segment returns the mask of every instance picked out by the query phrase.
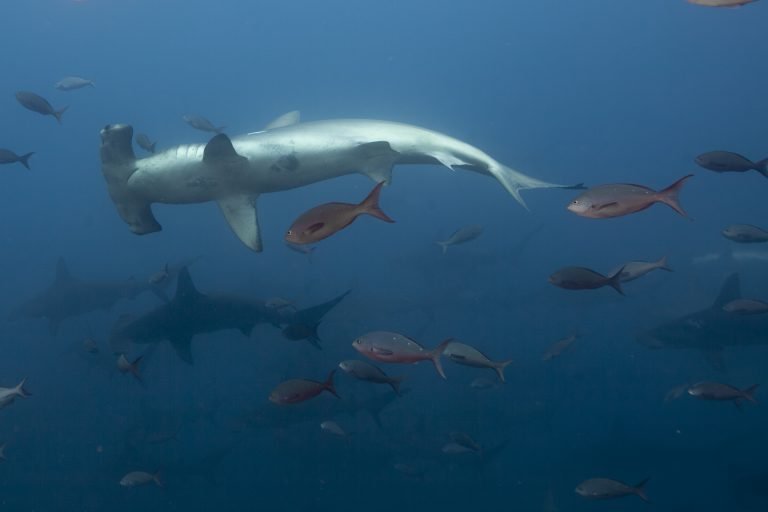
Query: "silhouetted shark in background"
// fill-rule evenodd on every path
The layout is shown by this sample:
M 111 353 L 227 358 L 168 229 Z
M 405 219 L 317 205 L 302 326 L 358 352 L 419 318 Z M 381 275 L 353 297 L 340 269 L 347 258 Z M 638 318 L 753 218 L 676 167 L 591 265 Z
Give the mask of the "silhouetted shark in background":
M 716 299 L 710 307 L 681 317 L 658 326 L 640 335 L 637 341 L 650 348 L 668 348 L 697 349 L 702 351 L 712 364 L 721 369 L 723 368 L 722 354 L 725 347 L 768 344 L 768 314 L 745 315 L 725 312 L 722 307 L 730 302 L 741 297 L 740 283 L 738 274 L 731 274 L 724 282 Z
M 266 306 L 265 301 L 233 295 L 200 293 L 195 286 L 188 271 L 185 267 L 178 273 L 176 294 L 172 300 L 156 309 L 138 317 L 125 316 L 116 324 L 110 337 L 110 342 L 114 351 L 123 353 L 128 351 L 130 343 L 150 343 L 168 340 L 180 358 L 188 363 L 192 364 L 191 341 L 194 335 L 235 328 L 248 337 L 258 323 L 269 323 L 276 326 L 287 326 L 293 331 L 307 332 L 305 338 L 316 336 L 317 328 L 325 315 L 343 299 L 351 290 L 329 301 L 305 310 L 286 312 Z M 291 339 L 300 339 L 297 335 Z
M 57 263 L 55 280 L 44 292 L 17 307 L 10 315 L 11 320 L 22 318 L 48 318 L 51 332 L 55 334 L 63 320 L 97 310 L 109 309 L 118 301 L 122 299 L 132 299 L 144 292 L 151 291 L 164 300 L 168 300 L 161 288 L 152 284 L 133 279 L 121 281 L 89 281 L 72 276 L 63 258 L 59 258 Z

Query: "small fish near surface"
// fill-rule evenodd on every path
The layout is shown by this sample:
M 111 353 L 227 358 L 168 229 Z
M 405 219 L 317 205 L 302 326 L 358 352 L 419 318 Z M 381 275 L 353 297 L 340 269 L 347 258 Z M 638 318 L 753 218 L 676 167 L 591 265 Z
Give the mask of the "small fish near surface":
M 745 224 L 734 224 L 729 226 L 722 231 L 723 236 L 728 239 L 738 243 L 761 243 L 768 242 L 768 231 L 753 225 Z
M 146 134 L 140 133 L 137 134 L 135 139 L 138 146 L 144 150 L 154 155 L 156 151 L 156 142 L 152 142 L 150 138 Z
M 688 2 L 694 4 L 709 7 L 739 7 L 756 1 L 758 0 L 688 0 Z
M 16 398 L 26 398 L 32 395 L 23 387 L 27 379 L 22 379 L 20 383 L 16 386 L 11 388 L 0 387 L 0 409 L 10 405 L 14 402 Z
M 731 301 L 725 304 L 722 309 L 728 313 L 744 315 L 764 314 L 768 312 L 768 303 L 756 299 L 740 298 Z
M 504 369 L 513 362 L 512 360 L 498 361 L 493 361 L 475 348 L 460 342 L 453 340 L 448 345 L 444 352 L 445 357 L 458 364 L 478 368 L 488 368 L 494 370 L 497 374 L 500 381 L 505 383 Z
M 550 347 L 544 354 L 542 357 L 542 361 L 549 361 L 560 356 L 564 352 L 569 349 L 574 342 L 578 339 L 578 334 L 572 334 L 553 343 Z
M 468 225 L 458 229 L 447 239 L 443 241 L 437 241 L 436 244 L 440 246 L 443 254 L 445 254 L 449 246 L 459 245 L 468 242 L 477 238 L 483 233 L 484 229 L 482 225 Z
M 575 492 L 580 495 L 588 499 L 598 500 L 619 498 L 634 495 L 639 497 L 644 501 L 651 503 L 645 492 L 644 488 L 649 479 L 647 478 L 635 486 L 631 486 L 616 480 L 605 478 L 591 478 L 583 482 L 576 487 Z
M 77 76 L 66 76 L 56 83 L 54 87 L 59 90 L 64 91 L 70 91 L 86 87 L 95 87 L 94 81 Z
M 768 178 L 768 158 L 758 162 L 754 162 L 739 154 L 727 151 L 711 151 L 700 155 L 695 158 L 695 163 L 704 168 L 718 173 L 733 172 L 746 172 L 754 169 L 764 176 Z
M 616 290 L 619 294 L 624 295 L 621 285 L 621 275 L 623 271 L 623 267 L 610 276 L 607 277 L 592 270 L 584 267 L 576 267 L 572 266 L 563 268 L 553 273 L 549 278 L 549 282 L 554 285 L 564 289 L 577 290 L 597 289 L 605 286 L 609 286 Z
M 757 403 L 754 394 L 759 385 L 755 384 L 743 390 L 730 385 L 717 382 L 705 382 L 707 381 L 694 384 L 688 388 L 688 394 L 692 396 L 703 400 L 720 401 L 732 401 L 739 406 L 741 401 L 748 401 L 753 403 Z
M 218 133 L 216 134 L 222 133 L 225 127 L 224 126 L 216 127 L 212 122 L 205 118 L 200 116 L 189 114 L 185 114 L 187 115 L 182 116 L 182 120 L 190 126 L 198 130 L 207 132 Z
M 46 99 L 34 93 L 27 91 L 18 91 L 15 95 L 17 100 L 24 108 L 42 115 L 50 115 L 54 117 L 60 125 L 62 122 L 62 116 L 69 106 L 66 106 L 56 111 Z
M 328 203 L 312 208 L 298 217 L 292 224 L 285 236 L 285 242 L 292 244 L 311 244 L 327 238 L 350 225 L 360 215 L 367 214 L 389 223 L 395 222 L 382 211 L 379 205 L 380 191 L 385 182 L 379 182 L 360 204 L 341 203 L 337 202 Z
M 654 262 L 638 261 L 631 261 L 624 264 L 621 268 L 623 268 L 620 274 L 620 281 L 623 283 L 633 281 L 657 269 L 672 272 L 673 270 L 668 266 L 667 257 L 665 256 Z M 611 274 L 615 274 L 620 268 L 616 268 Z
M 404 377 L 390 377 L 382 370 L 376 366 L 365 361 L 351 360 L 346 360 L 339 363 L 339 367 L 345 372 L 358 380 L 376 383 L 389 384 L 396 394 L 400 396 L 400 385 Z
M 119 484 L 124 487 L 133 487 L 142 486 L 147 484 L 154 483 L 159 487 L 164 487 L 164 483 L 159 472 L 157 473 L 151 473 L 143 471 L 132 471 L 123 476 L 120 481 Z
M 580 195 L 569 204 L 567 209 L 580 216 L 590 218 L 610 218 L 623 216 L 644 210 L 656 203 L 663 203 L 670 207 L 683 217 L 688 217 L 687 213 L 682 209 L 678 199 L 678 195 L 685 181 L 694 175 L 685 176 L 663 190 L 657 191 L 641 185 L 621 183 L 601 185 L 589 189 Z
M 303 402 L 320 395 L 323 391 L 327 391 L 336 397 L 340 398 L 335 389 L 333 381 L 335 370 L 332 370 L 325 382 L 321 382 L 305 379 L 292 379 L 281 383 L 270 393 L 269 400 L 277 405 L 289 405 Z
M 415 341 L 399 333 L 384 331 L 375 331 L 366 334 L 354 340 L 352 345 L 361 354 L 373 360 L 382 362 L 410 364 L 428 360 L 432 362 L 437 372 L 442 378 L 446 379 L 440 358 L 452 340 L 448 339 L 439 344 L 435 349 L 428 351 Z

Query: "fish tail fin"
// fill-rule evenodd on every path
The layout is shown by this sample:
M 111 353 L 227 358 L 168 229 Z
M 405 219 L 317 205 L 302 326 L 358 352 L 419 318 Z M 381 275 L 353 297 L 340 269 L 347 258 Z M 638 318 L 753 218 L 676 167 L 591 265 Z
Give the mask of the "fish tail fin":
M 625 267 L 623 265 L 620 269 L 608 278 L 607 284 L 613 288 L 622 295 L 625 295 L 621 286 L 621 276 L 624 271 Z
M 27 169 L 30 170 L 29 162 L 28 161 L 31 156 L 35 154 L 34 152 L 31 152 L 24 155 L 20 156 L 18 161 Z
M 323 388 L 331 393 L 338 398 L 342 398 L 338 394 L 335 388 L 334 381 L 334 376 L 337 370 L 333 369 L 330 372 L 326 380 L 323 384 Z
M 505 378 L 504 369 L 514 361 L 510 359 L 505 361 L 496 362 L 493 367 L 502 383 L 506 382 Z
M 757 403 L 757 401 L 754 397 L 754 394 L 756 390 L 759 386 L 759 384 L 755 384 L 743 390 L 744 399 L 745 399 L 753 403 Z
M 62 124 L 62 119 L 63 115 L 67 110 L 70 106 L 66 106 L 58 110 L 53 112 L 53 115 L 56 119 L 59 124 Z
M 24 386 L 26 382 L 26 378 L 23 378 L 19 384 L 14 388 L 15 393 L 19 396 L 25 398 L 26 398 L 32 395 L 31 394 Z
M 446 242 L 437 241 L 436 244 L 440 246 L 442 250 L 442 254 L 445 255 L 447 251 L 448 245 L 448 243 Z
M 400 387 L 402 383 L 405 378 L 404 376 L 400 376 L 396 377 L 392 377 L 388 382 L 392 388 L 396 395 L 401 396 Z
M 585 188 L 582 183 L 574 185 L 564 185 L 551 183 L 536 179 L 521 173 L 498 163 L 497 165 L 488 167 L 488 172 L 501 183 L 504 187 L 524 208 L 528 209 L 527 205 L 520 194 L 520 190 L 528 189 L 541 188 L 581 189 Z
M 756 170 L 765 177 L 768 178 L 768 158 L 759 161 L 755 163 L 754 168 Z
M 645 487 L 651 477 L 648 477 L 643 480 L 637 484 L 634 488 L 634 493 L 644 501 L 648 503 L 652 503 L 651 502 L 647 495 L 645 491 Z
M 692 173 L 681 178 L 666 188 L 658 192 L 657 195 L 658 201 L 667 205 L 673 209 L 683 217 L 690 218 L 679 203 L 679 193 L 685 181 L 694 176 Z
M 129 372 L 140 382 L 142 382 L 142 378 L 139 372 L 139 365 L 143 359 L 144 355 L 139 355 L 134 361 L 130 363 Z
M 429 358 L 433 363 L 437 372 L 443 379 L 447 379 L 446 375 L 445 375 L 441 360 L 441 357 L 443 353 L 448 346 L 453 340 L 453 338 L 448 338 L 442 342 L 434 349 L 429 353 Z
M 367 214 L 389 223 L 393 223 L 396 222 L 380 209 L 379 200 L 381 189 L 385 182 L 382 181 L 378 183 L 364 200 L 359 205 L 360 212 Z
M 658 268 L 669 272 L 673 272 L 673 270 L 668 264 L 668 258 L 666 255 L 661 258 L 660 259 L 657 263 Z

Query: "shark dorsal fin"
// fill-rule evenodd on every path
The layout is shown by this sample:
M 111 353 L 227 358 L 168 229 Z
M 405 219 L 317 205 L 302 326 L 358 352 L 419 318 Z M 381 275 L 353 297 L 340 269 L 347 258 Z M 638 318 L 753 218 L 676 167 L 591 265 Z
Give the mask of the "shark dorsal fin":
M 72 278 L 67 265 L 63 257 L 60 257 L 57 262 L 56 271 L 56 276 L 55 278 L 56 282 L 62 282 L 71 280 Z
M 221 166 L 226 166 L 237 165 L 247 161 L 247 158 L 237 154 L 229 137 L 224 134 L 218 134 L 209 141 L 204 150 L 203 161 L 207 164 Z
M 174 297 L 175 302 L 182 304 L 187 304 L 195 301 L 202 295 L 196 288 L 186 266 L 179 271 L 177 282 L 177 288 L 175 298 Z
M 736 272 L 727 277 L 723 284 L 717 297 L 712 306 L 713 309 L 721 309 L 726 304 L 741 297 L 740 283 L 739 276 Z
M 296 110 L 283 114 L 271 121 L 264 129 L 265 131 L 284 127 L 291 126 L 300 122 L 300 112 L 297 110 Z

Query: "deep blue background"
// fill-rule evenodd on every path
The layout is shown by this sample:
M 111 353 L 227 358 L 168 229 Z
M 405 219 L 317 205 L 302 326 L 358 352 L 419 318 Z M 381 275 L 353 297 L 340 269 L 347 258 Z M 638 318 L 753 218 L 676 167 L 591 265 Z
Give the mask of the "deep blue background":
M 145 278 L 168 261 L 200 256 L 191 271 L 200 290 L 234 291 L 258 297 L 283 296 L 309 306 L 351 287 L 355 291 L 323 323 L 324 351 L 285 341 L 273 327 L 259 326 L 250 341 L 234 331 L 198 337 L 194 343 L 197 365 L 186 367 L 163 345 L 147 364 L 145 389 L 115 371 L 112 359 L 87 360 L 79 345 L 90 329 L 102 344 L 119 313 L 144 311 L 157 303 L 147 296 L 66 323 L 54 338 L 43 321 L 0 322 L 0 386 L 13 386 L 24 376 L 34 396 L 0 411 L 0 442 L 6 440 L 8 461 L 0 462 L 4 510 L 194 510 L 221 505 L 227 510 L 386 510 L 504 508 L 543 510 L 549 488 L 560 510 L 608 509 L 572 493 L 577 483 L 591 476 L 608 476 L 633 483 L 649 475 L 652 506 L 630 497 L 618 505 L 628 510 L 764 510 L 768 507 L 767 412 L 748 403 L 742 415 L 731 406 L 687 400 L 664 404 L 665 391 L 688 380 L 715 379 L 742 386 L 766 381 L 765 347 L 729 351 L 727 373 L 714 372 L 698 353 L 649 351 L 632 340 L 639 329 L 710 304 L 727 272 L 739 269 L 747 295 L 768 298 L 765 261 L 692 263 L 694 256 L 733 249 L 718 232 L 731 222 L 764 223 L 768 181 L 756 173 L 720 176 L 695 167 L 692 157 L 711 149 L 731 149 L 756 160 L 766 157 L 768 6 L 761 2 L 738 9 L 706 9 L 679 0 L 613 1 L 307 1 L 5 0 L 1 6 L 0 145 L 20 153 L 35 151 L 30 172 L 15 164 L 0 168 L 2 315 L 52 282 L 56 257 L 65 256 L 75 275 L 95 279 Z M 530 212 L 520 207 L 495 180 L 439 167 L 398 167 L 381 205 L 398 223 L 391 226 L 367 217 L 319 245 L 312 262 L 282 246 L 282 234 L 297 214 L 325 201 L 359 201 L 372 184 L 358 175 L 260 198 L 259 207 L 266 251 L 252 254 L 232 235 L 214 204 L 154 207 L 164 231 L 141 238 L 131 234 L 115 213 L 99 169 L 98 130 L 107 123 L 128 122 L 158 141 L 158 148 L 208 139 L 180 121 L 185 113 L 199 113 L 235 134 L 258 130 L 278 114 L 299 108 L 305 120 L 358 117 L 408 122 L 450 134 L 477 146 L 511 167 L 548 181 L 598 183 L 621 181 L 661 188 L 694 171 L 680 197 L 693 222 L 660 205 L 634 216 L 602 222 L 579 218 L 564 210 L 572 191 L 524 191 Z M 356 435 L 346 442 L 321 433 L 317 421 L 258 430 L 242 427 L 245 411 L 266 407 L 270 388 L 287 377 L 321 378 L 341 360 L 355 356 L 349 344 L 358 335 L 377 328 L 404 332 L 431 346 L 452 335 L 499 359 L 514 358 L 506 385 L 479 394 L 467 385 L 485 372 L 444 363 L 450 380 L 442 383 L 427 364 L 385 370 L 408 376 L 409 393 L 383 414 L 383 431 L 364 415 L 336 419 Z M 609 289 L 577 294 L 548 285 L 547 275 L 564 265 L 585 265 L 603 273 L 630 259 L 654 260 L 668 254 L 675 274 L 654 274 L 628 286 L 624 299 Z M 487 447 L 506 442 L 505 450 L 481 470 L 471 461 L 443 457 L 439 449 L 453 430 L 466 431 Z M 131 431 L 169 415 L 182 425 L 176 441 L 157 446 L 131 442 Z M 70 105 L 62 125 L 21 108 L 13 97 L 16 90 L 35 90 L 57 107 Z M 434 241 L 471 222 L 486 226 L 482 238 L 441 255 Z M 124 472 L 162 469 L 169 487 L 125 489 L 116 484 Z M 547 345 L 575 329 L 584 334 L 571 351 L 548 365 L 539 360 Z M 97 88 L 60 93 L 52 84 L 69 73 L 94 79 Z M 401 461 L 428 468 L 423 479 L 408 478 L 391 467 Z M 339 375 L 340 394 L 364 396 L 370 389 Z

